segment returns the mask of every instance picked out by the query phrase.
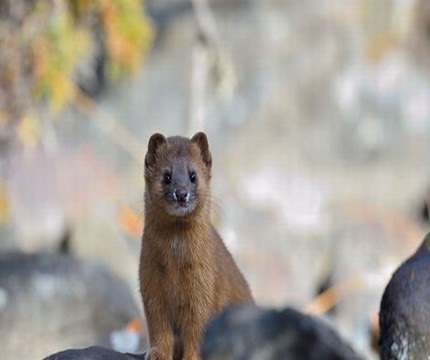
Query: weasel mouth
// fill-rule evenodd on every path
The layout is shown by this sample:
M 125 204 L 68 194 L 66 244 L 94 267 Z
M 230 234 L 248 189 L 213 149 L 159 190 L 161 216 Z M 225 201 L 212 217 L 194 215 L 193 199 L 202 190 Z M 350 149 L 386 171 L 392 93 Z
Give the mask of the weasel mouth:
M 194 209 L 194 204 L 188 201 L 179 201 L 175 203 L 173 207 L 177 209 L 186 210 L 190 210 L 190 211 Z
M 167 211 L 170 215 L 177 216 L 184 216 L 189 214 L 193 212 L 195 208 L 195 203 L 192 201 L 175 201 L 177 202 L 169 203 L 167 206 Z
M 190 204 L 190 202 L 186 201 L 178 201 L 178 203 L 177 203 L 179 207 L 183 208 L 187 208 Z

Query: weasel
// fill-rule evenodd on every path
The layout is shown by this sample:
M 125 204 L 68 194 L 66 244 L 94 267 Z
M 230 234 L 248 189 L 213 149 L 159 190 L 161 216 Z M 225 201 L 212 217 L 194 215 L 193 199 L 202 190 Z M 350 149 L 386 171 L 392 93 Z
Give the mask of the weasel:
M 178 136 L 165 138 L 162 134 L 156 133 L 150 137 L 145 158 L 145 220 L 140 259 L 140 288 L 143 301 L 151 349 L 150 347 L 147 358 L 153 360 L 199 359 L 199 347 L 205 326 L 211 317 L 229 305 L 241 303 L 253 303 L 250 288 L 210 220 L 211 199 L 210 186 L 212 159 L 206 135 L 200 131 L 190 139 Z

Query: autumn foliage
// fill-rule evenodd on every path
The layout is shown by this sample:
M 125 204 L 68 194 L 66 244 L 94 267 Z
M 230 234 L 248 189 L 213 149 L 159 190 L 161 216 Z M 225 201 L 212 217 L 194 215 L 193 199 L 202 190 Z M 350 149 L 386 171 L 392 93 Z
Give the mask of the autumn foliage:
M 3 122 L 18 123 L 27 115 L 36 104 L 46 103 L 51 110 L 59 111 L 72 100 L 77 80 L 77 69 L 85 67 L 85 71 L 96 71 L 88 66 L 101 44 L 107 71 L 105 76 L 113 80 L 137 70 L 151 42 L 152 36 L 151 25 L 144 12 L 142 0 L 97 0 L 93 1 L 79 0 L 7 0 L 0 8 L 0 45 L 3 50 L 0 56 L 0 92 L 5 95 L 0 101 L 0 118 Z

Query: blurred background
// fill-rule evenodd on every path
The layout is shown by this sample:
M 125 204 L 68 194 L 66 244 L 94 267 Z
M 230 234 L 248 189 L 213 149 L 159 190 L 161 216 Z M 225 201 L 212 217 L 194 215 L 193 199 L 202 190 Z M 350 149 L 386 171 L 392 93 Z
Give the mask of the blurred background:
M 122 351 L 140 352 L 147 344 L 139 292 L 137 270 L 143 219 L 143 160 L 148 138 L 153 133 L 190 136 L 203 129 L 208 135 L 214 160 L 212 190 L 215 200 L 213 221 L 248 280 L 258 304 L 279 307 L 288 305 L 326 318 L 366 357 L 374 359 L 380 296 L 394 269 L 416 249 L 428 227 L 428 206 L 430 183 L 430 2 L 423 0 L 148 0 L 0 0 L 0 345 L 3 359 L 37 359 L 62 349 L 100 344 Z

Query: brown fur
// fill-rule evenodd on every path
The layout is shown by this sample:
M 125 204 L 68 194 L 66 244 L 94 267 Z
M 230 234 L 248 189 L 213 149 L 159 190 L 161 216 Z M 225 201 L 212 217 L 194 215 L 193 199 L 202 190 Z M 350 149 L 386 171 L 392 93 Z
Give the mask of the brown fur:
M 160 360 L 183 359 L 187 360 L 198 359 L 200 342 L 205 325 L 212 316 L 227 306 L 236 303 L 253 303 L 249 287 L 210 221 L 210 194 L 211 158 L 205 133 L 198 133 L 191 139 L 180 137 L 165 138 L 160 134 L 154 134 L 150 139 L 145 160 L 145 227 L 143 235 L 140 263 L 140 286 L 146 315 L 151 349 L 147 358 Z M 195 170 L 198 180 L 195 190 L 194 209 L 187 214 L 178 216 L 169 212 L 165 196 L 167 185 L 163 185 L 163 173 L 169 169 L 173 171 L 172 177 L 175 181 L 175 170 L 179 174 L 182 169 Z M 185 176 L 178 175 L 179 181 L 183 184 L 187 183 Z M 187 186 L 194 186 L 189 181 Z

